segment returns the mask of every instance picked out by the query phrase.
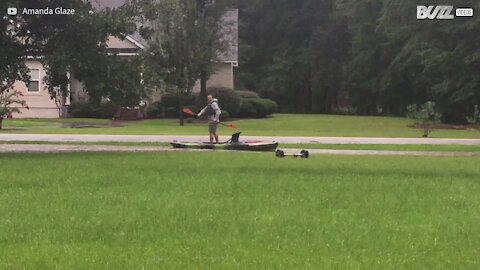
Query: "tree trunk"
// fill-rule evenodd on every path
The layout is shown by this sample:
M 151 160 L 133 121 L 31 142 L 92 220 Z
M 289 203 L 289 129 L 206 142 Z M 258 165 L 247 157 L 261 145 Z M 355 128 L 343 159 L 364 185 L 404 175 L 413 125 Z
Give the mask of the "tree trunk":
M 208 77 L 207 72 L 203 70 L 200 74 L 200 96 L 202 103 L 206 103 L 207 101 L 207 83 Z
M 183 99 L 184 98 L 183 93 L 180 93 L 179 96 L 179 124 L 180 126 L 184 126 L 184 117 L 183 108 L 184 104 Z
M 180 109 L 179 116 L 179 122 L 180 126 L 184 126 L 184 115 L 182 109 Z
M 2 130 L 2 127 L 3 117 L 0 117 L 0 130 Z

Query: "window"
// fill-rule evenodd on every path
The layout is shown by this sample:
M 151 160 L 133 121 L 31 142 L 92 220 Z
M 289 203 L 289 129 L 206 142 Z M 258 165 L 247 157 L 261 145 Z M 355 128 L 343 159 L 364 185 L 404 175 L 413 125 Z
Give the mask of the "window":
M 30 79 L 28 86 L 28 92 L 39 92 L 40 90 L 40 82 L 39 69 L 30 69 L 29 73 Z

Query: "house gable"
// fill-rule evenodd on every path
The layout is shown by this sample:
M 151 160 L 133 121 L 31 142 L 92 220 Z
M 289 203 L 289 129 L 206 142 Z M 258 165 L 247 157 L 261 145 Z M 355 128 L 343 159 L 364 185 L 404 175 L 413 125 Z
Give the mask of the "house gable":
M 131 56 L 138 55 L 139 51 L 140 51 L 146 48 L 140 43 L 133 38 L 129 36 L 128 35 L 125 39 L 121 39 L 119 38 L 114 36 L 110 36 L 106 42 L 107 46 L 108 53 L 113 54 L 115 54 L 121 56 Z
M 142 49 L 130 40 L 133 40 L 130 38 L 129 40 L 128 38 L 124 39 L 123 40 L 119 38 L 114 36 L 110 36 L 107 40 L 106 44 L 109 49 Z

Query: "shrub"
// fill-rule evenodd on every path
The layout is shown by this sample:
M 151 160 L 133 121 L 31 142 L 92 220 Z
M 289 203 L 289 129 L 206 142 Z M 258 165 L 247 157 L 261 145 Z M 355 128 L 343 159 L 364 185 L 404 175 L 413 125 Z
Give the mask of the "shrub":
M 268 99 L 256 98 L 250 98 L 246 99 L 242 99 L 240 111 L 239 115 L 240 117 L 255 118 L 262 118 L 267 116 L 276 112 L 278 108 L 277 104 L 273 101 Z
M 195 95 L 191 93 L 189 94 L 169 93 L 165 93 L 167 94 L 162 95 L 160 103 L 160 108 L 163 113 L 163 116 L 169 118 L 175 118 L 179 117 L 180 107 L 180 103 L 185 107 L 192 106 L 195 102 Z
M 240 110 L 238 116 L 244 118 L 256 118 L 257 116 L 257 111 L 255 106 L 251 99 L 242 99 L 241 101 L 241 105 Z
M 434 125 L 440 122 L 441 117 L 440 113 L 436 112 L 435 107 L 435 102 L 428 101 L 419 108 L 416 104 L 412 104 L 407 106 L 407 117 L 417 120 L 416 126 L 423 131 L 423 137 L 428 137 L 430 133 L 434 128 Z
M 176 107 L 169 107 L 167 108 L 163 108 L 163 116 L 166 118 L 178 118 L 180 110 Z
M 1 93 L 0 94 L 0 129 L 2 129 L 2 122 L 5 117 L 8 117 L 12 115 L 12 113 L 21 113 L 21 112 L 18 106 L 20 106 L 24 108 L 29 109 L 28 105 L 27 105 L 25 100 L 19 98 L 25 95 L 22 92 L 18 91 L 5 91 Z
M 81 118 L 97 118 L 110 119 L 114 116 L 118 106 L 110 102 L 92 103 L 94 102 L 74 102 L 69 107 L 69 111 L 72 117 Z
M 234 91 L 239 95 L 239 97 L 243 99 L 254 98 L 260 98 L 260 96 L 256 92 L 244 90 L 236 90 L 238 91 Z
M 219 105 L 222 110 L 228 111 L 230 117 L 234 117 L 238 114 L 240 107 L 241 100 L 238 94 L 233 90 L 229 88 L 215 87 L 207 89 L 207 93 L 212 95 L 219 100 Z M 197 97 L 196 105 L 202 108 L 205 106 L 204 102 L 200 100 L 200 97 Z
M 277 104 L 273 100 L 267 99 L 263 99 L 259 98 L 257 99 L 252 99 L 257 107 L 257 112 L 260 118 L 261 117 L 265 117 L 276 112 L 278 108 Z
M 344 106 L 342 107 L 336 107 L 332 109 L 332 113 L 338 115 L 357 115 L 357 108 L 355 107 L 348 106 Z
M 224 121 L 228 119 L 230 116 L 229 112 L 225 110 L 222 110 L 221 113 L 220 117 L 220 121 Z
M 146 109 L 147 116 L 150 118 L 159 118 L 163 117 L 163 115 L 161 105 L 159 101 L 155 102 L 154 102 L 148 105 Z
M 480 110 L 478 105 L 475 105 L 474 110 L 472 117 L 467 117 L 467 121 L 469 124 L 476 125 L 480 125 Z

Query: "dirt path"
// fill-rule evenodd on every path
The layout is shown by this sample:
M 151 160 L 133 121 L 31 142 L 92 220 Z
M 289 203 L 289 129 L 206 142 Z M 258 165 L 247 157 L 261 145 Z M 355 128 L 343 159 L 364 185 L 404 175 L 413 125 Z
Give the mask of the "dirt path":
M 103 145 L 69 145 L 47 144 L 0 144 L 0 153 L 47 153 L 70 152 L 162 152 L 185 151 L 214 151 L 212 150 L 197 150 L 175 149 L 168 147 L 146 146 L 125 146 Z M 342 150 L 320 149 L 309 150 L 310 154 L 339 155 L 364 155 L 387 156 L 428 156 L 441 157 L 445 156 L 472 157 L 480 157 L 480 152 L 445 152 L 423 151 L 396 151 L 374 150 Z M 288 153 L 300 152 L 300 149 L 283 149 Z M 222 150 L 214 150 L 218 152 Z
M 176 149 L 168 147 L 146 146 L 126 146 L 104 145 L 92 145 L 52 144 L 0 144 L 0 153 L 25 153 L 38 152 L 42 153 L 65 152 L 156 152 L 177 151 L 181 151 L 181 149 Z

